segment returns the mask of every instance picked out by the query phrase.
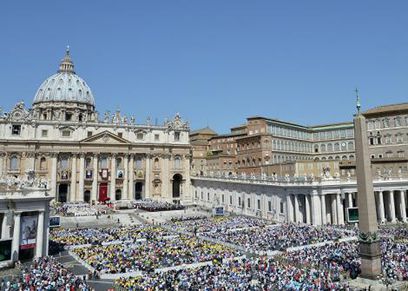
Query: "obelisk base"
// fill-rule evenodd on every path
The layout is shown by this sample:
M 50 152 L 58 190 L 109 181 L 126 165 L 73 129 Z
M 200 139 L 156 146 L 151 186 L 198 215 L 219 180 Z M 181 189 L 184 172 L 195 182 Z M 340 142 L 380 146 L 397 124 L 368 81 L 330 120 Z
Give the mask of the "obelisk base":
M 374 280 L 378 279 L 378 276 L 381 275 L 381 255 L 380 242 L 378 241 L 365 242 L 360 240 L 359 245 L 359 253 L 361 260 L 361 272 L 360 277 Z

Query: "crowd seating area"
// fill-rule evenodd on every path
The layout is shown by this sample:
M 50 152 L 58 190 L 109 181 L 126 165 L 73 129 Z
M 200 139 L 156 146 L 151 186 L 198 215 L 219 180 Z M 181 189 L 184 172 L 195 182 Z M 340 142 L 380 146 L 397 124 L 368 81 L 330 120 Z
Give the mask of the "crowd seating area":
M 137 201 L 133 201 L 133 208 L 137 209 L 141 209 L 150 212 L 164 211 L 181 210 L 185 209 L 186 208 L 182 205 L 178 204 L 174 204 L 166 202 L 155 201 L 149 200 L 135 200 Z
M 70 290 L 87 291 L 91 289 L 83 277 L 74 275 L 73 273 L 69 271 L 61 264 L 51 257 L 45 257 L 34 260 L 31 266 L 23 267 L 18 277 L 10 278 L 4 278 L 0 279 L 0 290 L 14 291 L 25 290 Z

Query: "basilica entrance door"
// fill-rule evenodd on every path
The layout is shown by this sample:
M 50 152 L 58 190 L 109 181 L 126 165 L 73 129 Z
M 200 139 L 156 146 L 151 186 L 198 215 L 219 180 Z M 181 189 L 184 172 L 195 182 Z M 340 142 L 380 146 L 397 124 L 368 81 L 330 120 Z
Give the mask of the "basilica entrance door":
M 58 202 L 64 203 L 67 202 L 68 188 L 68 184 L 60 184 L 58 187 Z
M 143 183 L 141 182 L 137 182 L 135 185 L 135 200 L 140 200 L 142 199 Z

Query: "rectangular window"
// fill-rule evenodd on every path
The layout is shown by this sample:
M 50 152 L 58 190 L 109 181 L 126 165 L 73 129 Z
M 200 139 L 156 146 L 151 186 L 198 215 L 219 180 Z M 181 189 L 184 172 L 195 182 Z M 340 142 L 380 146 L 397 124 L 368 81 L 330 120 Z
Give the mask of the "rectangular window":
M 222 194 L 221 201 L 222 199 L 222 203 L 224 203 L 224 194 Z
M 196 200 L 198 198 L 198 194 L 196 189 L 195 191 L 195 196 Z
M 201 200 L 203 200 L 203 192 L 201 192 Z
M 232 195 L 230 195 L 230 205 L 234 204 L 233 203 Z
M 207 201 L 211 200 L 210 199 L 210 195 L 211 194 L 207 193 Z
M 71 131 L 69 130 L 63 130 L 62 132 L 62 136 L 65 137 L 70 137 L 71 135 Z
M 280 214 L 283 214 L 284 212 L 284 203 L 282 202 L 280 202 Z
M 259 198 L 257 201 L 257 209 L 260 210 L 261 208 L 261 201 Z
M 87 137 L 91 137 L 93 133 L 91 132 L 93 131 L 88 131 L 87 133 Z
M 19 136 L 21 132 L 21 125 L 12 125 L 12 135 Z
M 248 198 L 247 201 L 247 208 L 250 208 L 251 207 L 250 202 L 250 198 Z
M 122 132 L 118 132 L 118 137 L 122 138 L 123 137 L 123 133 Z
M 271 212 L 272 210 L 272 205 L 271 201 L 268 201 L 268 211 Z
M 241 197 L 239 197 L 238 200 L 238 205 L 241 206 Z
M 174 135 L 174 141 L 180 141 L 180 132 L 175 132 Z
M 143 140 L 143 133 L 138 133 L 137 136 L 137 140 Z
M 154 140 L 157 141 L 159 141 L 160 137 L 159 134 L 155 134 L 154 136 Z
M 48 130 L 42 130 L 41 133 L 42 137 L 47 137 L 48 135 Z

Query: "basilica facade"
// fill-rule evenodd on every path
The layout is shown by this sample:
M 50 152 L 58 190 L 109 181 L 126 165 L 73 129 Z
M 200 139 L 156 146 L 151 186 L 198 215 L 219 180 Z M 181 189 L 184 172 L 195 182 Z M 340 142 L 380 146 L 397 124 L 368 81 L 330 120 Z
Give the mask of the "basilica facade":
M 43 181 L 56 201 L 62 202 L 85 201 L 90 203 L 123 200 L 151 199 L 179 203 L 190 201 L 190 179 L 189 175 L 191 152 L 189 141 L 189 124 L 181 119 L 179 114 L 160 125 L 152 123 L 149 117 L 143 124 L 136 122 L 135 118 L 121 114 L 119 110 L 99 115 L 96 110 L 94 97 L 88 84 L 75 73 L 74 65 L 68 49 L 60 64 L 58 72 L 45 80 L 37 90 L 31 108 L 27 108 L 23 102 L 19 102 L 10 112 L 0 112 L 0 178 L 12 177 L 16 178 L 23 177 L 27 172 L 34 173 L 35 177 Z

